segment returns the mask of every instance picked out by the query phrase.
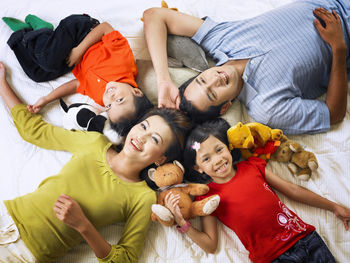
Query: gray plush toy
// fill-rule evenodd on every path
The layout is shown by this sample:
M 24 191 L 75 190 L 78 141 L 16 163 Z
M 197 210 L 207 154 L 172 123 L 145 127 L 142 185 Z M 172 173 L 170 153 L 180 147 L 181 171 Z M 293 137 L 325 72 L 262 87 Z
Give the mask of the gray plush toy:
M 202 48 L 191 39 L 192 38 L 181 36 L 173 35 L 169 34 L 167 37 L 168 66 L 171 67 L 177 68 L 185 66 L 199 72 L 203 72 L 205 70 L 209 67 L 206 57 L 205 53 Z

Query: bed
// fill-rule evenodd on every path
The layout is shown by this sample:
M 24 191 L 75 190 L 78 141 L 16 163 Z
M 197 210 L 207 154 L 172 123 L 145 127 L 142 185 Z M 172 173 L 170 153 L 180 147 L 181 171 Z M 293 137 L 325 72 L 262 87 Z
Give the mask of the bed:
M 133 51 L 139 69 L 138 83 L 152 101 L 156 104 L 156 81 L 143 34 L 143 25 L 140 19 L 144 10 L 150 7 L 160 6 L 160 0 L 135 0 L 131 3 L 127 1 L 103 1 L 99 3 L 91 0 L 83 1 L 46 1 L 42 0 L 30 1 L 19 0 L 15 2 L 11 1 L 0 1 L 0 15 L 23 19 L 30 12 L 57 26 L 61 19 L 71 14 L 86 13 L 100 20 L 109 22 L 127 38 Z M 315 153 L 319 163 L 319 168 L 309 181 L 301 181 L 292 176 L 285 165 L 270 161 L 268 167 L 284 178 L 307 188 L 329 199 L 350 208 L 350 104 L 349 102 L 345 119 L 342 123 L 332 126 L 329 132 L 315 135 L 290 136 L 290 138 L 302 144 L 306 149 Z M 0 139 L 0 200 L 6 200 L 33 191 L 43 179 L 58 172 L 63 165 L 70 157 L 70 153 L 44 150 L 23 141 L 17 132 L 9 113 L 2 101 L 0 101 L 1 134 Z M 175 228 L 165 227 L 154 221 L 151 226 L 139 263 L 150 262 L 168 263 L 177 262 L 233 262 L 237 263 L 249 262 L 248 253 L 232 230 L 219 223 L 219 244 L 216 254 L 207 254 L 184 235 L 179 234 Z M 221 0 L 217 1 L 205 0 L 168 0 L 168 6 L 177 8 L 183 12 L 201 17 L 208 15 L 218 21 L 244 19 L 264 12 L 290 2 L 290 0 Z M 343 224 L 332 213 L 295 202 L 278 193 L 282 201 L 305 221 L 315 226 L 338 262 L 350 262 L 350 232 L 345 231 Z M 26 76 L 6 42 L 11 33 L 10 29 L 0 21 L 0 60 L 6 64 L 8 73 L 7 78 L 17 94 L 29 105 L 61 84 L 73 78 L 73 74 L 69 73 L 53 81 L 41 83 L 35 83 Z M 63 263 L 98 262 L 86 243 L 82 243 L 56 262 Z M 238 121 L 248 122 L 253 120 L 249 118 L 243 105 L 236 101 L 224 117 L 233 125 Z M 42 113 L 44 120 L 62 127 L 62 112 L 57 101 L 45 107 Z M 124 224 L 115 224 L 100 230 L 102 234 L 110 243 L 116 243 L 121 235 Z M 179 68 L 169 70 L 177 85 L 196 73 L 189 69 Z M 77 94 L 66 98 L 67 102 L 92 102 L 89 98 Z M 199 218 L 190 221 L 199 228 Z M 350 102 L 350 88 L 347 95 Z

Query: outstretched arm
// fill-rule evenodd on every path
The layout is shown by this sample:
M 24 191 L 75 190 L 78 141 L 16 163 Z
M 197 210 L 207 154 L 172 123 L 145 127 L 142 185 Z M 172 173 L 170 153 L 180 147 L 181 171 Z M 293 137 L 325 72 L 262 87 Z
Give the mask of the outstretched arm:
M 45 149 L 70 151 L 71 152 L 81 151 L 81 147 L 88 141 L 91 135 L 92 134 L 80 131 L 70 131 L 63 128 L 52 125 L 42 120 L 41 116 L 37 114 L 32 114 L 27 110 L 25 106 L 13 91 L 6 80 L 6 72 L 4 64 L 0 61 L 0 96 L 5 104 L 10 109 L 14 124 L 22 138 L 28 142 Z
M 114 30 L 112 26 L 108 23 L 107 22 L 103 22 L 97 26 L 90 32 L 87 35 L 81 42 L 77 47 L 73 48 L 68 58 L 67 59 L 67 63 L 69 67 L 76 65 L 80 61 L 87 49 L 102 39 L 103 36 L 113 31 Z
M 199 246 L 208 253 L 215 253 L 217 247 L 218 239 L 217 226 L 216 217 L 208 215 L 201 217 L 202 232 L 191 226 L 190 226 L 186 234 Z M 178 204 L 180 197 L 178 194 L 174 196 L 170 191 L 165 197 L 165 206 L 171 211 L 174 216 L 176 223 L 181 227 L 185 225 L 186 223 L 180 211 Z
M 77 89 L 79 85 L 79 81 L 76 79 L 70 81 L 63 84 L 55 89 L 47 95 L 40 98 L 35 104 L 31 105 L 27 105 L 27 109 L 32 113 L 37 113 L 47 104 L 59 98 L 76 93 Z
M 342 220 L 345 228 L 347 231 L 349 228 L 348 223 L 350 220 L 350 209 L 341 206 L 327 199 L 322 197 L 315 193 L 309 190 L 302 187 L 289 182 L 281 178 L 269 170 L 265 168 L 265 178 L 268 184 L 275 189 L 284 194 L 288 197 L 296 201 L 316 207 L 328 210 L 332 212 L 341 220 Z
M 15 93 L 13 91 L 9 85 L 6 79 L 6 69 L 3 63 L 1 61 L 0 63 L 0 95 L 2 99 L 6 105 L 10 110 L 15 106 L 22 103 Z
M 347 100 L 347 82 L 346 59 L 346 46 L 343 33 L 340 19 L 337 13 L 333 9 L 332 13 L 322 8 L 317 8 L 313 12 L 326 23 L 326 27 L 322 26 L 318 19 L 314 19 L 314 24 L 323 40 L 330 45 L 333 54 L 332 65 L 327 93 L 326 102 L 330 112 L 330 123 L 333 124 L 337 123 L 343 120 L 346 114 Z
M 178 108 L 180 101 L 178 89 L 172 81 L 169 74 L 168 67 L 168 63 L 166 45 L 167 33 L 171 34 L 192 37 L 204 21 L 199 18 L 195 17 L 176 11 L 164 8 L 152 8 L 146 10 L 143 14 L 144 27 L 145 35 L 149 51 L 157 77 L 158 95 L 158 107 Z

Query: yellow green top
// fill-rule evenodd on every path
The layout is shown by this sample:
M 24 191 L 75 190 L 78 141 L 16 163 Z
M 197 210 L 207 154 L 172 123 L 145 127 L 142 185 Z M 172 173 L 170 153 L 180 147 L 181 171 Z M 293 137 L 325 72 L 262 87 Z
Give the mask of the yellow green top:
M 137 262 L 143 246 L 150 223 L 151 205 L 156 202 L 156 194 L 147 185 L 144 181 L 133 183 L 121 180 L 110 168 L 106 160 L 106 152 L 112 145 L 103 134 L 95 132 L 71 131 L 46 123 L 39 115 L 28 112 L 25 105 L 21 104 L 14 107 L 11 111 L 14 122 L 23 139 L 33 144 L 46 149 L 68 151 L 72 153 L 72 157 L 64 166 L 59 173 L 44 180 L 34 192 L 25 195 L 5 202 L 7 208 L 18 228 L 23 241 L 39 262 L 50 262 L 65 254 L 68 250 L 82 242 L 82 236 L 76 231 L 57 219 L 53 210 L 54 203 L 62 192 L 70 196 L 78 202 L 86 215 L 96 228 L 119 222 L 126 222 L 122 236 L 117 245 L 113 245 L 111 252 L 105 259 L 97 259 L 101 262 Z

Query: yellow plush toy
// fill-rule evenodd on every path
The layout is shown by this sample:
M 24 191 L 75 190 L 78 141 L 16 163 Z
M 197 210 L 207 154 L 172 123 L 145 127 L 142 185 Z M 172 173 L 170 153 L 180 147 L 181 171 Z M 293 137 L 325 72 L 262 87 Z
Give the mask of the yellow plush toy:
M 229 142 L 230 150 L 237 148 L 241 149 L 242 157 L 246 159 L 252 156 L 258 156 L 265 159 L 269 159 L 271 155 L 279 144 L 283 134 L 282 130 L 278 129 L 273 129 L 263 124 L 254 122 L 245 124 L 238 122 L 237 126 L 232 126 L 227 132 Z
M 219 195 L 212 195 L 200 201 L 192 201 L 189 195 L 195 196 L 204 195 L 209 191 L 209 187 L 204 184 L 182 184 L 183 178 L 184 168 L 177 160 L 172 163 L 168 163 L 156 168 L 158 169 L 151 168 L 148 172 L 148 177 L 157 185 L 159 193 L 157 203 L 152 205 L 152 221 L 158 221 L 164 225 L 171 226 L 175 224 L 174 217 L 170 210 L 164 206 L 164 197 L 171 191 L 174 195 L 178 194 L 181 196 L 178 204 L 181 212 L 185 220 L 186 220 L 200 216 L 210 215 L 217 207 L 219 205 L 220 199 Z

